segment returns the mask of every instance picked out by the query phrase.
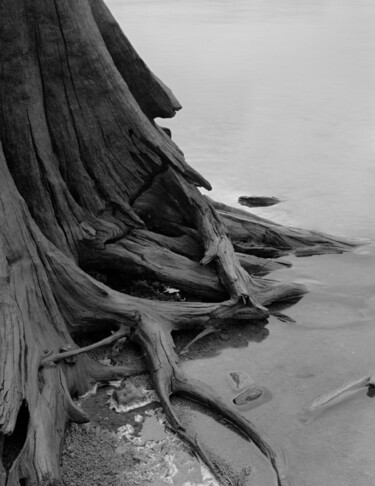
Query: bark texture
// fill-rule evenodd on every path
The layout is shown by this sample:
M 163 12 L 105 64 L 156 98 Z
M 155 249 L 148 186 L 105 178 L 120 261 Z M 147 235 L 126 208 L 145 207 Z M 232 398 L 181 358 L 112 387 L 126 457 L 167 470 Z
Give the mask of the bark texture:
M 203 197 L 197 187 L 211 188 L 209 183 L 187 163 L 181 151 L 153 118 L 173 116 L 181 107 L 171 91 L 146 67 L 101 0 L 0 0 L 0 418 L 0 485 L 61 485 L 60 454 L 66 423 L 90 420 L 72 401 L 95 383 L 144 371 L 120 367 L 106 368 L 86 356 L 87 349 L 79 350 L 73 339 L 78 334 L 106 331 L 106 342 L 129 334 L 145 349 L 151 375 L 171 425 L 212 468 L 223 484 L 227 484 L 226 475 L 212 463 L 204 447 L 186 432 L 173 411 L 169 396 L 175 392 L 208 405 L 257 445 L 270 462 L 280 486 L 290 484 L 284 456 L 266 435 L 238 414 L 205 385 L 181 373 L 170 332 L 194 328 L 198 331 L 232 325 L 234 321 L 250 322 L 268 317 L 271 303 L 299 298 L 307 291 L 302 287 L 261 278 L 269 272 L 290 265 L 286 260 L 270 261 L 269 257 L 290 253 L 299 255 L 348 250 L 354 243 L 278 225 Z M 170 283 L 201 301 L 178 303 L 160 302 L 132 297 L 112 289 L 91 277 L 88 272 L 97 271 L 117 273 L 124 278 L 146 278 Z M 23 447 L 10 466 L 3 466 L 3 449 L 21 421 L 26 433 Z

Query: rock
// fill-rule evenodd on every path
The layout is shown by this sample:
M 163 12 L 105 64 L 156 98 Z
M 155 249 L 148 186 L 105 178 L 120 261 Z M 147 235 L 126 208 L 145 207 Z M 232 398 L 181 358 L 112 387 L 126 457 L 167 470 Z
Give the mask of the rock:
M 248 403 L 258 399 L 262 397 L 263 395 L 263 391 L 262 389 L 255 386 L 251 386 L 246 389 L 246 390 L 236 397 L 233 401 L 236 405 L 240 406 L 248 404 Z
M 256 196 L 243 196 L 239 197 L 238 202 L 242 205 L 249 207 L 262 207 L 271 206 L 281 202 L 278 198 L 274 197 Z
M 125 405 L 130 403 L 135 400 L 142 398 L 142 394 L 138 389 L 138 388 L 131 383 L 129 382 L 130 383 L 126 383 L 124 387 L 119 389 L 114 390 L 113 395 L 114 400 L 116 401 L 118 405 Z
M 253 381 L 247 373 L 243 371 L 231 371 L 228 373 L 230 380 L 231 386 L 235 391 L 239 391 L 245 387 L 246 386 L 250 385 Z
M 106 357 L 101 359 L 100 358 L 99 363 L 109 366 L 111 366 L 112 363 L 110 358 Z

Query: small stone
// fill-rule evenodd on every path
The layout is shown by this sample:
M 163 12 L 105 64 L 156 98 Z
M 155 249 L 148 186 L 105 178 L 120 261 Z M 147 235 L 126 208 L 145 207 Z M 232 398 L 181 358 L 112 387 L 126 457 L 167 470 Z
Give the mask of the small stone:
M 250 378 L 248 374 L 243 371 L 232 371 L 228 373 L 231 380 L 231 384 L 234 389 L 239 392 L 241 388 L 242 390 L 245 386 L 250 384 L 252 380 Z
M 176 294 L 177 294 L 181 291 L 178 289 L 170 287 L 166 287 L 164 291 L 164 293 L 171 294 L 171 295 Z
M 117 405 L 125 405 L 135 400 L 142 398 L 142 393 L 131 383 L 126 383 L 124 387 L 123 388 L 114 390 L 113 395 L 114 400 L 119 404 Z
M 255 386 L 251 386 L 239 395 L 233 400 L 234 403 L 239 406 L 248 404 L 248 403 L 258 399 L 262 397 L 263 393 L 263 390 Z
M 272 206 L 282 201 L 276 197 L 270 196 L 242 196 L 238 198 L 238 200 L 239 204 L 250 207 L 261 207 Z
M 112 364 L 111 362 L 111 358 L 110 360 L 107 356 L 106 358 L 101 359 L 100 358 L 99 363 L 110 366 Z

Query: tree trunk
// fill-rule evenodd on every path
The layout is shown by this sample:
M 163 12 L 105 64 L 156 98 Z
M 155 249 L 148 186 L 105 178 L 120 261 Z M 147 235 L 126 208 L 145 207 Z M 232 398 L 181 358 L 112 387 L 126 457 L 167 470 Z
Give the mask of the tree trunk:
M 280 486 L 289 484 L 284 458 L 267 436 L 225 404 L 207 387 L 182 375 L 171 336 L 173 330 L 227 326 L 234 320 L 246 322 L 267 318 L 272 302 L 302 297 L 305 289 L 298 285 L 263 280 L 260 276 L 290 263 L 284 261 L 268 262 L 261 255 L 301 252 L 345 251 L 352 245 L 329 237 L 280 226 L 242 211 L 220 205 L 201 195 L 197 187 L 211 188 L 209 183 L 186 163 L 182 152 L 154 121 L 155 116 L 170 117 L 181 107 L 171 92 L 144 64 L 101 0 L 1 0 L 0 5 L 0 141 L 0 395 L 0 485 L 61 485 L 60 454 L 66 424 L 70 421 L 83 422 L 90 420 L 75 405 L 72 398 L 83 393 L 95 382 L 138 373 L 140 369 L 108 368 L 79 353 L 73 363 L 67 362 L 66 348 L 77 349 L 73 336 L 98 330 L 117 331 L 116 336 L 131 335 L 144 347 L 158 394 L 173 428 L 209 463 L 208 455 L 184 429 L 173 412 L 169 397 L 174 392 L 205 403 L 242 431 L 269 458 Z M 202 302 L 168 303 L 131 297 L 107 287 L 87 274 L 98 269 L 167 282 L 202 300 Z M 27 432 L 20 452 L 11 465 L 2 466 L 3 450 L 19 422 Z

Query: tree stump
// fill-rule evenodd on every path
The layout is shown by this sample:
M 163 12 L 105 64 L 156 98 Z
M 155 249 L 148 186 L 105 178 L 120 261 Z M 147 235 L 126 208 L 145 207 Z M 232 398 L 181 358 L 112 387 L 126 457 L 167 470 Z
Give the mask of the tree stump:
M 304 249 L 310 252 L 348 251 L 353 243 L 314 233 L 284 227 L 211 201 L 200 193 L 198 187 L 211 188 L 210 183 L 186 162 L 183 153 L 153 118 L 173 116 L 181 106 L 170 90 L 148 69 L 101 0 L 1 0 L 0 5 L 0 359 L 0 485 L 61 485 L 60 454 L 67 422 L 86 423 L 89 419 L 74 403 L 73 398 L 86 392 L 94 383 L 141 372 L 137 369 L 104 366 L 89 358 L 74 342 L 75 335 L 104 331 L 109 335 L 133 337 L 144 349 L 155 386 L 172 427 L 214 470 L 224 484 L 226 476 L 215 468 L 203 446 L 183 428 L 171 406 L 170 395 L 176 393 L 208 405 L 254 443 L 270 461 L 280 486 L 290 484 L 283 454 L 266 435 L 220 399 L 209 387 L 182 374 L 170 332 L 177 330 L 230 326 L 234 320 L 247 323 L 268 317 L 270 303 L 301 297 L 306 290 L 302 286 L 261 279 L 264 274 L 289 262 L 264 260 L 271 250 L 278 256 Z M 88 275 L 97 269 L 164 281 L 201 299 L 197 302 L 162 302 L 132 297 L 114 290 Z M 21 423 L 25 436 L 13 461 L 4 461 L 4 448 Z

